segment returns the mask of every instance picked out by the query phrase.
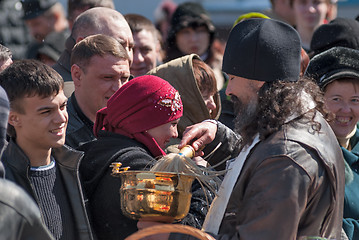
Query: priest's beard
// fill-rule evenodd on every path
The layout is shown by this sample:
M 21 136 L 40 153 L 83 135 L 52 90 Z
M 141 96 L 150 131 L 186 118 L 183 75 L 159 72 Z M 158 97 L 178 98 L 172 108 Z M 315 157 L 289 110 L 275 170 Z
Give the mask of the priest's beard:
M 240 135 L 243 135 L 243 131 L 250 125 L 253 124 L 257 116 L 257 109 L 258 103 L 256 98 L 255 100 L 255 98 L 248 103 L 249 104 L 245 104 L 239 99 L 235 96 L 231 94 L 231 99 L 234 104 L 234 112 L 236 116 L 235 121 L 234 119 L 235 123 L 234 131 Z

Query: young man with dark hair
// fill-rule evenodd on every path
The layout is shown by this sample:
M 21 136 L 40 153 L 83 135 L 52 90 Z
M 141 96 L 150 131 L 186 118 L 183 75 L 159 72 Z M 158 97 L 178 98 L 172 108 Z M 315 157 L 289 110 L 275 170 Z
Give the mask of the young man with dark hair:
M 2 162 L 0 160 L 0 222 L 1 220 L 0 229 L 0 238 L 5 240 L 9 239 L 28 240 L 32 239 L 51 240 L 53 239 L 51 234 L 43 223 L 41 217 L 39 209 L 32 198 L 19 186 L 8 180 L 4 179 L 4 170 Z M 0 86 L 0 158 L 6 146 L 6 132 L 10 107 L 9 101 L 6 93 L 4 89 Z
M 56 239 L 93 239 L 87 215 L 81 186 L 78 174 L 78 167 L 83 154 L 72 150 L 65 146 L 65 135 L 68 119 L 66 108 L 67 100 L 63 92 L 63 81 L 60 75 L 50 67 L 36 60 L 21 60 L 12 64 L 0 74 L 0 84 L 5 90 L 10 100 L 9 127 L 8 132 L 11 138 L 2 158 L 5 168 L 6 178 L 16 183 L 22 187 L 29 193 L 39 206 L 45 224 Z

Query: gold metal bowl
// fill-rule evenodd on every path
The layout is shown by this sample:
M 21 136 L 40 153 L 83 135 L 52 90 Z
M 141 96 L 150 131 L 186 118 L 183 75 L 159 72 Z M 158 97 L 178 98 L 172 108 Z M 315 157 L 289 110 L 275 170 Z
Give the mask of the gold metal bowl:
M 137 220 L 141 219 L 149 221 L 172 222 L 178 221 L 184 218 L 188 213 L 191 200 L 191 188 L 194 177 L 189 175 L 166 172 L 136 171 L 122 171 L 112 174 L 115 176 L 120 176 L 122 181 L 122 185 L 120 189 L 121 205 L 121 209 L 124 215 L 132 219 Z

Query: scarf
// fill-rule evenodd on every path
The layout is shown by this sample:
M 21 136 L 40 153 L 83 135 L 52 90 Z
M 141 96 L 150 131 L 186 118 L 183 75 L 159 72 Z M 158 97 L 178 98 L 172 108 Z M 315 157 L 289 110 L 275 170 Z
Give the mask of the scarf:
M 166 155 L 152 136 L 146 132 L 151 129 L 175 120 L 182 116 L 183 109 L 181 100 L 178 91 L 171 86 L 168 82 L 158 77 L 149 75 L 144 75 L 131 80 L 119 89 L 108 101 L 107 106 L 97 112 L 96 119 L 94 126 L 94 133 L 96 137 L 98 133 L 101 129 L 111 132 L 117 133 L 134 139 L 144 144 L 155 157 Z

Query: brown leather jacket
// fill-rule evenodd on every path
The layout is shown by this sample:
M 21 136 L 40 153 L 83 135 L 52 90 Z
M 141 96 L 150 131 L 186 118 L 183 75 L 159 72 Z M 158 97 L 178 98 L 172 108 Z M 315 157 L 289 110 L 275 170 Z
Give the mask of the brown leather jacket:
M 343 213 L 344 179 L 344 160 L 335 136 L 330 127 L 320 114 L 316 114 L 315 120 L 321 124 L 320 133 L 314 131 L 308 122 L 294 120 L 284 125 L 280 130 L 259 143 L 252 150 L 245 163 L 228 203 L 217 239 L 254 239 L 293 240 L 300 236 L 322 236 L 328 238 L 340 239 Z M 225 143 L 221 147 L 228 147 L 233 151 L 232 139 L 238 145 L 238 137 L 226 129 L 225 125 L 219 124 L 216 140 Z

